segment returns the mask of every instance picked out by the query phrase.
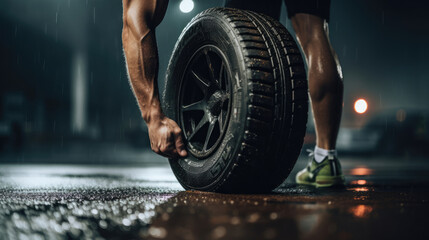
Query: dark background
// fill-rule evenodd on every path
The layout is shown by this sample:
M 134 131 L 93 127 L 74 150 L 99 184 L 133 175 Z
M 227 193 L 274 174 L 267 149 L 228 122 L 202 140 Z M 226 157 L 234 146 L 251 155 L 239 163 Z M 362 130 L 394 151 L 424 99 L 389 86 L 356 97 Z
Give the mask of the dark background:
M 148 147 L 145 126 L 128 83 L 121 41 L 122 15 L 121 1 L 83 0 L 1 0 L 0 8 L 0 161 L 7 162 L 45 161 L 64 162 L 108 162 L 111 150 L 120 156 L 137 156 Z M 423 1 L 356 0 L 350 1 L 332 0 L 330 28 L 331 42 L 339 57 L 343 68 L 345 86 L 344 111 L 339 141 L 339 149 L 345 154 L 393 154 L 406 158 L 417 154 L 424 155 L 429 139 L 428 119 L 429 85 L 428 60 L 429 24 L 428 5 Z M 194 0 L 195 8 L 189 13 L 182 13 L 179 9 L 180 0 L 171 0 L 166 15 L 157 32 L 160 61 L 159 80 L 161 91 L 169 58 L 179 34 L 192 17 L 204 9 L 223 5 L 224 0 Z M 365 114 L 354 113 L 353 104 L 359 98 L 367 99 L 369 107 Z M 314 131 L 310 120 L 305 147 L 314 145 Z M 292 31 L 284 6 L 282 6 L 281 22 Z M 366 143 L 375 141 L 369 148 Z

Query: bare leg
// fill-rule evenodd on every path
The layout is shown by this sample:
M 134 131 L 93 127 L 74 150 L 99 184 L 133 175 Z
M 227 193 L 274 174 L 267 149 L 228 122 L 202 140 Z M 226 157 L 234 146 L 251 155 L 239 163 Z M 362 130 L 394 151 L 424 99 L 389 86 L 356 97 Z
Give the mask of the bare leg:
M 316 134 L 316 144 L 319 148 L 328 149 L 335 149 L 336 142 L 342 113 L 343 91 L 343 85 L 341 69 L 336 55 L 329 42 L 327 23 L 320 17 L 309 14 L 297 13 L 291 18 L 293 27 L 296 33 L 297 38 L 305 54 L 308 65 L 308 72 L 310 96 L 315 124 Z

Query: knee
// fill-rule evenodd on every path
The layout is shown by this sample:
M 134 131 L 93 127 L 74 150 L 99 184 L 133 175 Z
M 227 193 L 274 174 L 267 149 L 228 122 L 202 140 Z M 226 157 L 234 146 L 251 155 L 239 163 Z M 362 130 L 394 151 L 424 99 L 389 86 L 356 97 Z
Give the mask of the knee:
M 307 52 L 307 50 L 312 43 L 320 43 L 324 42 L 327 37 L 327 26 L 324 19 L 314 15 L 301 13 L 297 13 L 291 18 L 293 27 L 296 34 L 298 40 L 304 52 Z

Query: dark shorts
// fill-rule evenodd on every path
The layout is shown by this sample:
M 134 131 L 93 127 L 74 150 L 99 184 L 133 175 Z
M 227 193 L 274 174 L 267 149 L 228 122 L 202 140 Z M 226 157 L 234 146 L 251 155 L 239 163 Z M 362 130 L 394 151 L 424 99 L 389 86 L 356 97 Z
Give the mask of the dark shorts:
M 291 18 L 294 14 L 299 13 L 305 13 L 314 15 L 322 18 L 329 21 L 330 7 L 330 0 L 284 0 L 289 18 Z M 249 10 L 262 13 L 270 16 L 279 21 L 282 0 L 226 0 L 225 6 L 228 7 L 243 9 Z

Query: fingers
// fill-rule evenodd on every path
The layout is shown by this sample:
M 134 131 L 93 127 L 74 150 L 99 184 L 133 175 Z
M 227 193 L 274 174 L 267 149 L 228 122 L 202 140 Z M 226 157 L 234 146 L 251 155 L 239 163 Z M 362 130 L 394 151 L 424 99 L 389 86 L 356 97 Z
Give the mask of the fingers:
M 157 126 L 153 131 L 149 131 L 151 142 L 151 147 L 154 152 L 162 156 L 169 158 L 174 158 L 183 157 L 187 156 L 187 151 L 185 150 L 185 146 L 182 135 L 182 132 L 178 125 L 173 121 L 169 119 L 169 121 L 164 122 L 161 126 Z
M 155 144 L 151 147 L 154 152 L 164 157 L 171 158 L 176 158 L 179 156 L 176 150 L 174 145 L 170 143 L 165 144 L 165 142 L 163 143 Z
M 170 156 L 165 154 L 158 149 L 160 148 L 154 148 L 156 149 L 152 148 L 152 151 L 159 155 L 167 158 L 172 158 Z
M 151 144 L 152 150 L 156 153 L 162 156 L 169 158 L 175 158 L 182 157 L 186 156 L 186 152 L 185 150 L 185 154 L 179 154 L 179 152 L 176 148 L 175 143 L 175 133 L 171 132 L 170 132 L 168 137 L 158 142 L 158 144 Z
M 174 132 L 176 152 L 178 153 L 180 157 L 186 157 L 187 155 L 187 153 L 185 149 L 185 145 L 182 136 L 182 130 L 181 132 L 180 128 L 177 128 L 175 132 Z

